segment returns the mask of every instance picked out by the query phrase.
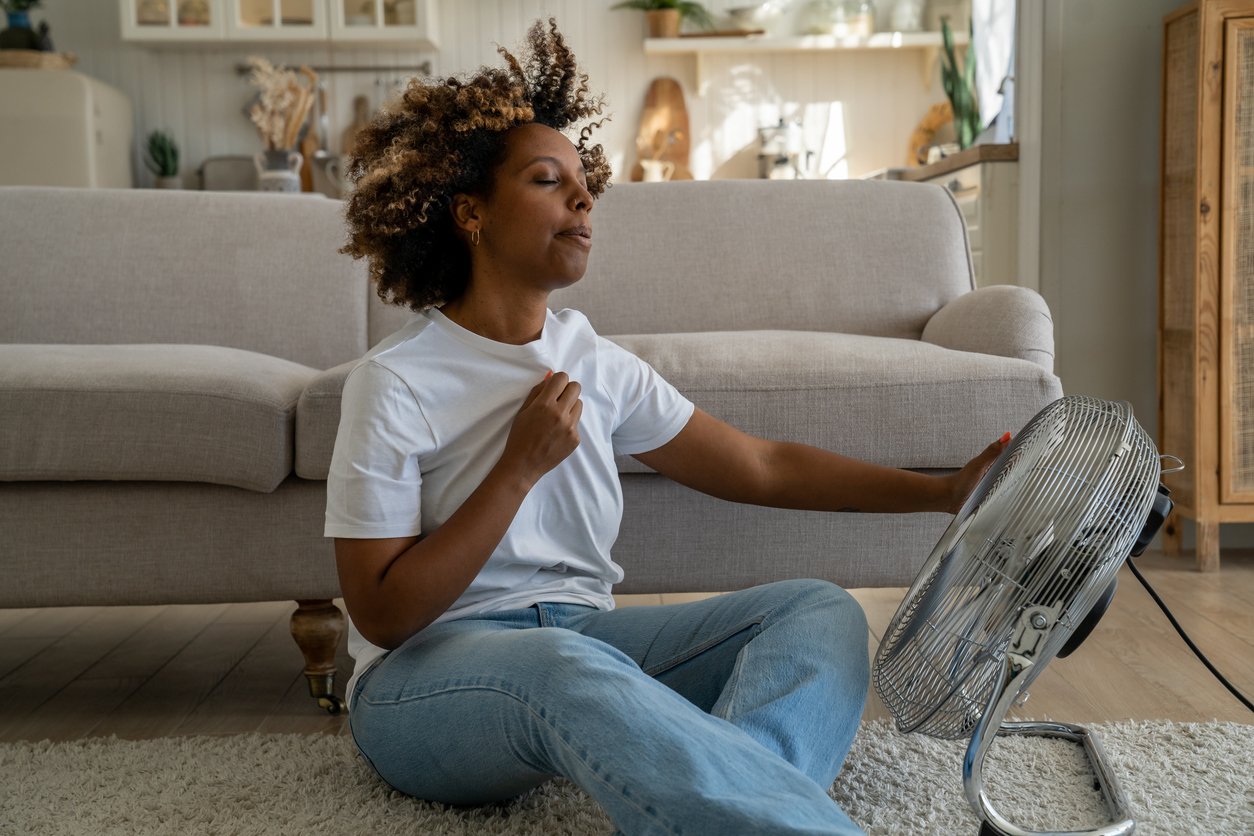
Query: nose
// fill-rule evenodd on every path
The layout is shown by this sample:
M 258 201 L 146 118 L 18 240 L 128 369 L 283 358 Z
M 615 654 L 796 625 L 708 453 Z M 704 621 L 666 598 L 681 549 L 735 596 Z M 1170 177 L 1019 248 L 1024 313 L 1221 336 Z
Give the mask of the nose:
M 576 181 L 575 186 L 571 198 L 571 204 L 573 209 L 588 212 L 592 211 L 593 199 L 590 193 L 586 187 Z

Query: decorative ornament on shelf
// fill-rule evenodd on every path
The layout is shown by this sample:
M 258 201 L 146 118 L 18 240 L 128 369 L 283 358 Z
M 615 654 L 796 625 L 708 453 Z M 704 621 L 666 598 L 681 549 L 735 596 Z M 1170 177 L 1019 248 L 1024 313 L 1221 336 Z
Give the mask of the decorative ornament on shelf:
M 249 118 L 258 129 L 265 148 L 254 157 L 258 173 L 258 189 L 264 191 L 297 192 L 301 190 L 300 170 L 304 157 L 295 149 L 301 129 L 312 107 L 318 84 L 318 75 L 307 66 L 301 66 L 299 72 L 275 66 L 260 56 L 250 56 L 246 61 L 252 68 L 247 81 L 260 90 L 258 98 L 247 110 Z M 308 81 L 308 86 L 300 82 L 300 75 Z
M 714 28 L 714 21 L 708 11 L 701 3 L 690 0 L 623 0 L 611 6 L 611 9 L 632 9 L 645 11 L 649 37 L 678 37 L 681 23 L 685 21 L 691 21 L 700 28 L 709 30 Z
M 153 131 L 148 136 L 144 163 L 155 177 L 156 188 L 177 189 L 183 187 L 179 173 L 179 150 L 175 141 L 168 135 L 161 131 Z
M 0 0 L 0 8 L 6 13 L 7 28 L 0 32 L 0 67 L 17 67 L 39 69 L 61 69 L 70 67 L 78 60 L 73 53 L 55 53 L 47 21 L 41 21 L 37 29 L 32 28 L 28 11 L 39 7 L 41 0 Z
M 941 157 L 947 153 L 955 153 L 960 149 L 957 143 L 952 141 L 954 134 L 952 104 L 947 100 L 931 106 L 926 115 L 922 118 L 910 137 L 906 163 L 906 167 L 911 167 L 929 164 L 936 161 L 933 157 Z
M 965 149 L 973 144 L 981 129 L 980 111 L 975 89 L 976 58 L 974 37 L 970 37 L 962 68 L 958 67 L 948 16 L 941 19 L 943 45 L 946 60 L 942 69 L 943 86 L 952 107 L 954 125 L 960 149 Z
M 28 10 L 39 7 L 41 0 L 0 0 L 0 7 L 5 11 L 7 19 L 7 28 L 0 33 L 0 49 L 11 49 L 41 51 L 41 35 L 31 27 Z

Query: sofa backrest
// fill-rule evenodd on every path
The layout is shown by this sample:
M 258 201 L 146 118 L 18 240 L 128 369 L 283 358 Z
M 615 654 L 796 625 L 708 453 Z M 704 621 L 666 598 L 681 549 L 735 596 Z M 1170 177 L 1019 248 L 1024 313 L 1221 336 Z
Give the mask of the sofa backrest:
M 803 181 L 726 180 L 702 182 L 616 183 L 599 198 L 591 217 L 593 244 L 587 274 L 579 283 L 552 295 L 550 308 L 573 307 L 585 312 L 599 333 L 607 335 L 699 331 L 775 329 L 825 331 L 919 339 L 928 318 L 950 300 L 974 288 L 970 254 L 961 213 L 950 193 L 940 186 L 898 181 Z
M 212 344 L 247 349 L 324 369 L 353 359 L 410 319 L 412 311 L 382 303 L 366 279 L 367 264 L 336 252 L 346 239 L 342 203 L 320 195 L 0 186 L 0 342 L 89 344 L 144 343 Z M 961 212 L 948 192 L 939 186 L 891 181 L 711 181 L 616 184 L 600 198 L 593 212 L 594 245 L 585 279 L 551 296 L 551 308 L 574 307 L 586 313 L 600 333 L 608 335 L 724 330 L 787 329 L 917 338 L 933 312 L 974 286 Z
M 328 368 L 360 356 L 368 349 L 366 264 L 335 252 L 346 240 L 342 203 L 320 195 L 156 190 L 0 187 L 0 342 L 87 344 L 158 343 L 219 345 L 260 352 L 318 368 Z

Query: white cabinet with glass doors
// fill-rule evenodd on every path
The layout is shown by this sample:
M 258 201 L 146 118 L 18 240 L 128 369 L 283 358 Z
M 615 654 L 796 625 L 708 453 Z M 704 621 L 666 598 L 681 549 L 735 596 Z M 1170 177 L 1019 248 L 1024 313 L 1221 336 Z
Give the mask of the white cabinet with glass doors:
M 431 49 L 438 48 L 436 33 L 436 0 L 120 0 L 122 39 L 154 43 L 280 41 L 284 42 L 385 43 Z

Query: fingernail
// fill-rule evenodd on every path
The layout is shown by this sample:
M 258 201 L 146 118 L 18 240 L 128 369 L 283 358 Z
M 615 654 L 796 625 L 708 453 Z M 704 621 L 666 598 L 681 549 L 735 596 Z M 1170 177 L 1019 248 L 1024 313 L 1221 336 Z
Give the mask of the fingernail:
M 1007 443 L 1011 437 L 1011 433 L 1007 431 L 1001 437 L 999 441 L 1003 444 Z
M 552 370 L 549 370 L 546 374 L 544 380 L 545 380 L 549 379 L 552 375 L 553 374 Z

